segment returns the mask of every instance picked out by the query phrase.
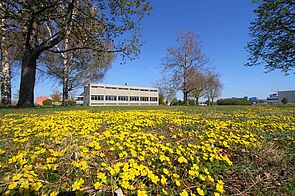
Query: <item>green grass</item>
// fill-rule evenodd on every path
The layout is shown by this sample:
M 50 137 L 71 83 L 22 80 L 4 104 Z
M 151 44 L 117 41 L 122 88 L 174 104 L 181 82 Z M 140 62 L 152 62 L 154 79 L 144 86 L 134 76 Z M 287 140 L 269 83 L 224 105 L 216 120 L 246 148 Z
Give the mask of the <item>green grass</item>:
M 294 141 L 295 135 L 295 128 L 293 132 L 287 133 L 283 131 L 277 131 L 271 134 L 267 132 L 263 135 L 265 139 L 264 143 L 259 149 L 250 151 L 235 151 L 233 157 L 235 163 L 235 166 L 224 172 L 227 192 L 230 195 L 276 195 L 279 193 L 282 195 L 295 195 L 295 145 Z M 295 114 L 295 105 L 263 105 L 241 106 L 202 106 L 198 107 L 194 106 L 105 106 L 93 107 L 85 106 L 81 106 L 61 107 L 63 106 L 47 107 L 21 108 L 16 107 L 0 109 L 0 116 L 13 113 L 48 114 L 60 111 L 79 110 L 88 110 L 93 112 L 108 111 L 146 110 L 164 110 L 181 111 L 187 114 L 206 114 L 207 117 L 218 113 L 241 114 L 254 111 L 262 115 L 268 115 L 268 112 L 276 112 L 276 107 L 278 112 Z M 241 116 L 238 120 L 243 120 L 246 125 L 248 119 Z M 274 138 L 279 138 L 279 140 L 275 140 Z M 230 119 L 234 121 L 236 119 Z M 291 143 L 289 140 L 291 137 Z

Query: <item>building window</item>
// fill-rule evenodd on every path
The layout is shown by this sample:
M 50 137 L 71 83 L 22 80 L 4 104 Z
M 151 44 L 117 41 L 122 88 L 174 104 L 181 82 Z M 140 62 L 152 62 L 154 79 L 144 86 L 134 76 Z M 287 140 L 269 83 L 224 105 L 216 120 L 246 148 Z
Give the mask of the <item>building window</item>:
M 158 90 L 150 90 L 150 92 L 158 92 Z
M 117 87 L 104 87 L 107 89 L 117 89 Z
M 130 89 L 130 90 L 137 91 L 139 91 L 139 89 L 131 88 Z
M 118 101 L 128 101 L 128 96 L 118 96 Z
M 108 101 L 116 101 L 117 100 L 117 96 L 111 96 L 107 95 L 106 97 L 105 95 L 105 100 Z
M 118 90 L 130 90 L 127 88 L 118 88 Z
M 104 100 L 104 96 L 102 95 L 91 95 L 91 100 L 96 100 L 103 101 Z
M 157 97 L 150 97 L 150 101 L 156 102 L 158 99 Z
M 102 86 L 91 86 L 91 88 L 105 88 Z
M 149 101 L 149 97 L 140 97 L 140 101 Z
M 139 97 L 137 96 L 130 96 L 130 101 L 139 101 Z
M 147 89 L 140 89 L 140 91 L 150 91 Z

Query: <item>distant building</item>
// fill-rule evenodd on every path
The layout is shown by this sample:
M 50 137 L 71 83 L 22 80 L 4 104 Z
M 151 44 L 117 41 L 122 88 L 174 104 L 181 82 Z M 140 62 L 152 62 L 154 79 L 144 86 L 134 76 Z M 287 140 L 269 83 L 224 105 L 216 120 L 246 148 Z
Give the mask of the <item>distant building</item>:
M 74 100 L 75 101 L 77 105 L 83 105 L 84 103 L 84 98 L 83 94 L 80 95 L 75 97 Z
M 286 98 L 288 103 L 295 103 L 295 90 L 291 90 L 289 91 L 278 91 L 278 102 L 281 103 L 283 102 L 281 101 L 285 98 Z
M 254 103 L 257 103 L 258 100 L 257 97 L 250 97 L 249 100 L 250 101 Z
M 50 97 L 46 96 L 40 96 L 36 98 L 36 105 L 43 105 L 43 101 L 47 99 L 50 99 Z
M 244 99 L 247 100 L 248 100 L 248 96 L 244 96 Z
M 84 87 L 84 97 L 83 99 L 84 105 L 92 106 L 113 105 L 159 105 L 158 100 L 159 102 L 159 92 L 158 88 L 154 88 L 134 86 L 121 85 L 101 84 L 90 84 Z
M 279 103 L 279 101 L 278 94 L 274 93 L 275 94 L 270 94 L 269 97 L 268 96 L 266 100 L 268 101 L 266 102 L 270 104 L 275 103 Z

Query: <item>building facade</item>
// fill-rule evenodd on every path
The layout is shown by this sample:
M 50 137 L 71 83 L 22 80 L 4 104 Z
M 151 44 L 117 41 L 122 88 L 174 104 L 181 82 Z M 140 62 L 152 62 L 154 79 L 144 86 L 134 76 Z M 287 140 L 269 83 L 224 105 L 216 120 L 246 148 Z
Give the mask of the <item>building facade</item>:
M 36 105 L 38 105 L 42 106 L 43 105 L 43 101 L 47 99 L 51 99 L 50 98 L 49 96 L 38 96 L 36 99 Z
M 278 91 L 278 102 L 281 103 L 282 103 L 282 101 L 284 98 L 287 99 L 288 104 L 289 103 L 295 103 L 295 90 L 292 90 L 288 91 Z
M 279 103 L 278 94 L 274 93 L 275 94 L 270 94 L 269 97 L 268 96 L 266 100 L 268 101 L 266 102 L 270 104 L 275 103 Z
M 153 88 L 134 86 L 121 85 L 101 84 L 89 84 L 84 87 L 84 105 L 93 106 L 97 106 L 120 105 L 159 105 L 159 91 L 157 88 Z

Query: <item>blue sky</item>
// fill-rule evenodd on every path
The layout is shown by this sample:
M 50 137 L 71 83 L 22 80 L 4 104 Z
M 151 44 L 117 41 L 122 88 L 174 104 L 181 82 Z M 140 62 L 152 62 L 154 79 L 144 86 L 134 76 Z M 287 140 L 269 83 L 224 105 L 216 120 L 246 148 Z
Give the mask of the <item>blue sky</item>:
M 248 28 L 251 22 L 255 17 L 253 10 L 256 6 L 249 0 L 209 0 L 205 1 L 199 0 L 188 0 L 184 1 L 176 0 L 163 1 L 152 0 L 151 4 L 153 8 L 151 15 L 145 18 L 142 23 L 142 39 L 145 43 L 142 48 L 140 58 L 122 65 L 120 64 L 121 59 L 117 58 L 103 80 L 102 83 L 119 84 L 129 83 L 129 85 L 146 86 L 152 86 L 153 83 L 161 78 L 162 60 L 167 55 L 166 48 L 176 45 L 176 39 L 178 32 L 185 30 L 189 30 L 193 31 L 199 35 L 203 41 L 203 50 L 206 55 L 210 57 L 213 66 L 220 75 L 224 88 L 222 92 L 222 97 L 232 97 L 255 96 L 259 98 L 265 98 L 275 90 L 288 90 L 295 89 L 295 80 L 294 75 L 286 76 L 277 70 L 266 74 L 263 67 L 244 67 L 247 60 L 247 53 L 245 50 L 246 43 L 250 40 Z M 38 84 L 35 89 L 35 96 L 46 95 L 50 95 L 53 89 L 59 89 L 59 86 L 49 81 L 43 81 Z M 19 85 L 17 79 L 13 84 L 13 92 L 15 92 Z

